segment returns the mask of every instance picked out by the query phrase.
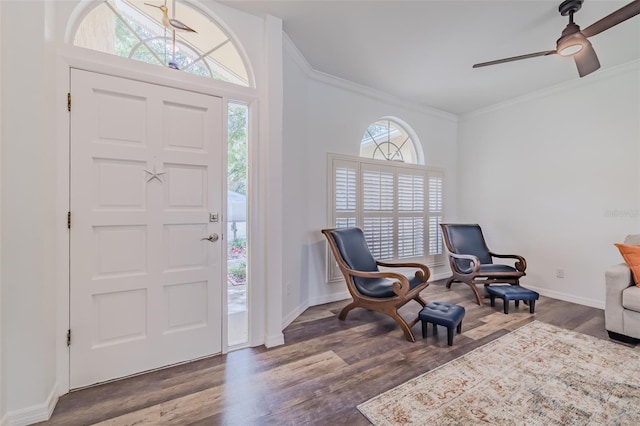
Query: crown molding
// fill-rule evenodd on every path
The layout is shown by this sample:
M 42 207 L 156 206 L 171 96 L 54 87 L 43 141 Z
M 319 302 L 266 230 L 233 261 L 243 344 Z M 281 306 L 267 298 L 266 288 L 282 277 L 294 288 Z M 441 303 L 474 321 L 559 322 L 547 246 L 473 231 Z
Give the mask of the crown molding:
M 298 49 L 288 35 L 283 30 L 283 50 L 291 60 L 292 59 L 299 69 L 309 76 L 311 76 L 315 71 L 311 66 L 302 53 Z
M 640 60 L 634 60 L 623 64 L 609 68 L 590 75 L 587 79 L 573 79 L 559 84 L 517 97 L 464 114 L 460 115 L 459 120 L 461 122 L 481 116 L 485 114 L 494 112 L 513 107 L 517 105 L 563 92 L 586 86 L 632 72 L 636 73 L 640 72 Z
M 345 90 L 380 101 L 416 111 L 420 113 L 432 116 L 453 122 L 458 122 L 458 116 L 432 107 L 414 103 L 392 95 L 386 92 L 366 86 L 316 70 L 312 67 L 285 32 L 283 32 L 283 51 L 309 79 L 338 88 Z
M 636 60 L 600 71 L 591 75 L 586 79 L 574 79 L 546 88 L 485 107 L 458 116 L 435 108 L 411 102 L 376 89 L 369 87 L 316 70 L 312 67 L 287 34 L 283 32 L 283 44 L 284 52 L 309 79 L 381 101 L 454 122 L 461 122 L 489 113 L 512 107 L 516 105 L 585 86 L 631 72 L 639 73 L 640 67 L 640 60 Z

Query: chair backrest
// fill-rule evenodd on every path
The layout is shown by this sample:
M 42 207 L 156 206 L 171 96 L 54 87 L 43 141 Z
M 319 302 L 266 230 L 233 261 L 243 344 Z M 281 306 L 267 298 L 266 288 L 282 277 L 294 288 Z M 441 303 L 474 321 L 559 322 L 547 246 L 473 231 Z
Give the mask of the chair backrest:
M 477 256 L 482 264 L 492 264 L 492 257 L 489 253 L 489 250 L 484 239 L 482 231 L 479 225 L 475 224 L 440 224 L 443 234 L 445 243 L 449 251 L 456 254 L 464 254 Z M 469 261 L 459 260 L 455 263 L 462 269 L 467 269 L 469 266 Z
M 336 228 L 338 229 L 323 230 L 324 233 L 334 241 L 338 253 L 333 252 L 335 256 L 339 255 L 342 260 L 346 264 L 348 268 L 361 271 L 370 272 L 378 271 L 378 267 L 375 260 L 371 254 L 368 248 L 363 231 L 359 228 Z

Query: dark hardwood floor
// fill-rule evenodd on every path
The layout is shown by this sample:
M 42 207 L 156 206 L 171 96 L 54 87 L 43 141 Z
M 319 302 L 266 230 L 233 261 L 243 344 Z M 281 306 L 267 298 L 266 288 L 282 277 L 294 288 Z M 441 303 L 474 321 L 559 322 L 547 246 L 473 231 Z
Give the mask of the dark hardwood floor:
M 441 328 L 435 338 L 429 326 L 429 337 L 422 339 L 419 322 L 413 328 L 417 341 L 412 343 L 406 341 L 400 328 L 390 319 L 380 314 L 360 309 L 353 310 L 345 321 L 338 321 L 337 314 L 347 301 L 312 307 L 284 330 L 286 344 L 272 349 L 250 348 L 74 392 L 61 397 L 51 419 L 42 425 L 238 425 L 368 425 L 368 421 L 357 411 L 356 406 L 374 396 L 464 354 L 533 320 L 537 320 L 605 339 L 604 314 L 601 310 L 543 297 L 538 302 L 533 316 L 522 303 L 518 309 L 512 305 L 509 315 L 503 314 L 501 301 L 497 300 L 495 308 L 475 305 L 471 290 L 464 284 L 454 284 L 453 290 L 447 290 L 442 281 L 433 283 L 422 293 L 425 300 L 439 300 L 460 304 L 466 308 L 462 334 L 455 335 L 453 347 L 447 346 L 446 329 Z M 401 311 L 407 319 L 415 317 L 420 306 L 413 302 Z

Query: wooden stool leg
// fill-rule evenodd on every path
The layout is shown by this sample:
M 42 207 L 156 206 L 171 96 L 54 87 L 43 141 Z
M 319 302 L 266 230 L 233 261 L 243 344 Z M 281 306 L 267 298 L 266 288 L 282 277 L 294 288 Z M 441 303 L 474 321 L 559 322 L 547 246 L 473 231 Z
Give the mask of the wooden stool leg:
M 422 322 L 421 320 L 422 326 L 422 335 L 423 339 L 427 337 L 427 322 L 423 320 Z
M 434 321 L 433 326 L 433 334 L 436 335 L 437 333 L 437 325 Z
M 495 307 L 495 295 L 491 294 L 490 297 L 490 305 L 491 307 Z
M 457 333 L 460 334 L 462 329 L 462 322 L 460 322 L 457 326 Z
M 509 312 L 509 300 L 506 298 L 504 298 L 504 306 L 503 311 L 504 309 L 504 314 L 508 314 Z
M 519 307 L 519 300 L 515 300 L 515 307 Z
M 531 314 L 533 314 L 535 309 L 535 300 L 531 300 L 530 302 L 529 309 Z
M 447 336 L 448 346 L 452 346 L 453 342 L 453 332 L 454 330 L 452 326 L 451 328 L 447 328 Z

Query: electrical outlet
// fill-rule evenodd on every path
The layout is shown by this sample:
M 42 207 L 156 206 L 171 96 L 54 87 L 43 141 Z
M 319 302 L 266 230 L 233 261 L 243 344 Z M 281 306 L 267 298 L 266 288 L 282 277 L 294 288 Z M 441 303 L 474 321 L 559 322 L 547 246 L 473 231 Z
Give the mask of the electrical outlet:
M 556 277 L 559 278 L 564 278 L 564 269 L 556 269 Z

